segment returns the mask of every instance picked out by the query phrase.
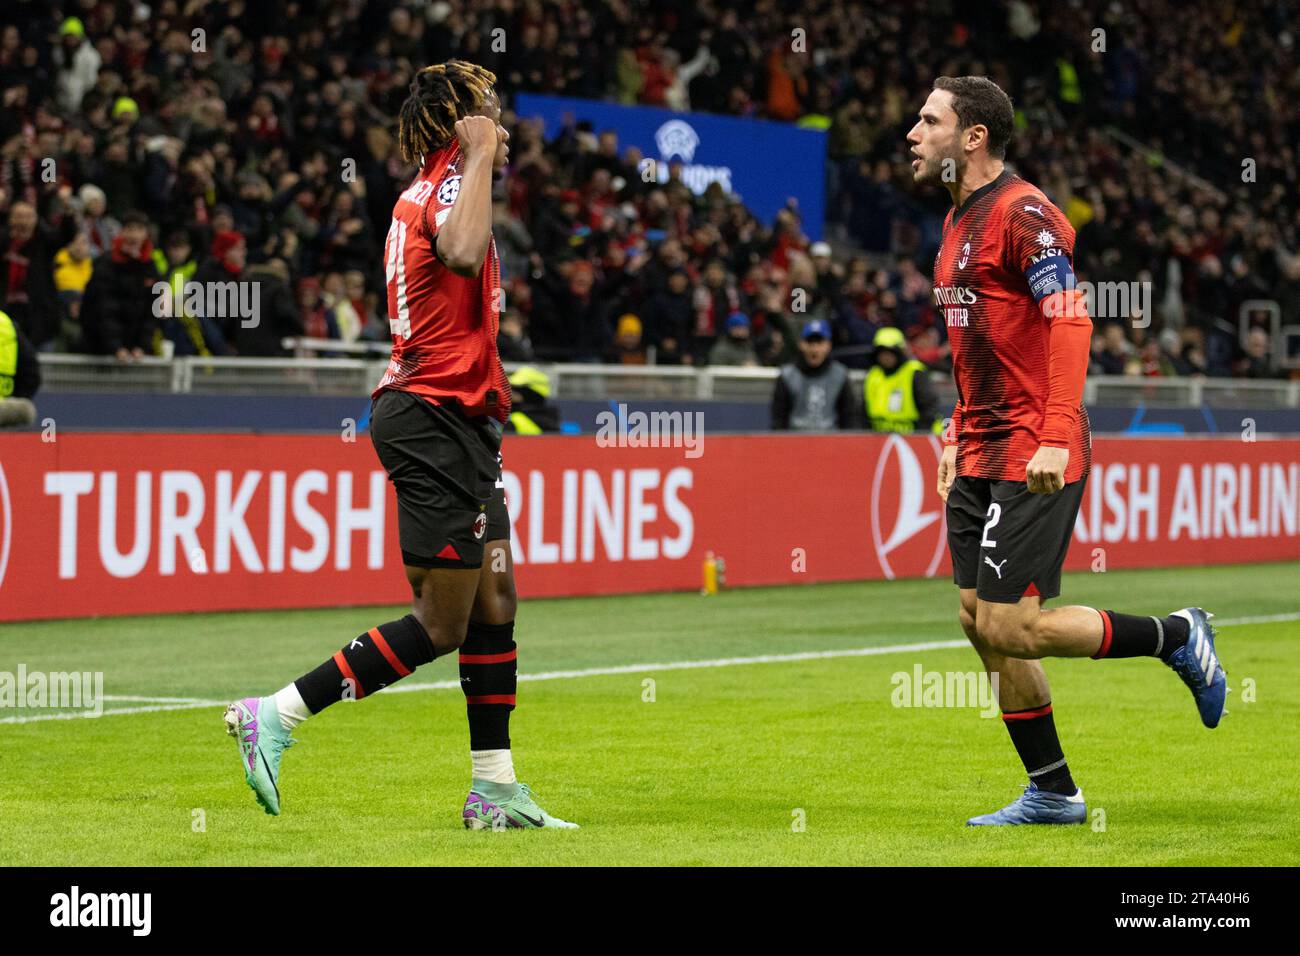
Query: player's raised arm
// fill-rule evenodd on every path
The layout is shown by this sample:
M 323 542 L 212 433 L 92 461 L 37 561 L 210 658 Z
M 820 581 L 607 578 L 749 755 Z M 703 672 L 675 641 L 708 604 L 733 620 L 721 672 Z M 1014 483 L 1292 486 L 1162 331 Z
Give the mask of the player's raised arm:
M 423 208 L 423 220 L 418 226 L 419 234 L 432 241 L 434 254 L 452 273 L 473 278 L 482 269 L 491 239 L 491 189 L 495 171 L 504 167 L 508 157 L 508 133 L 500 124 L 500 101 L 491 86 L 494 74 L 458 60 L 421 69 L 411 85 L 411 94 L 403 104 L 399 120 L 399 152 L 404 161 L 423 168 L 431 157 L 449 149 L 456 154 L 450 169 L 454 172 L 435 186 L 434 194 L 403 195 Z
M 436 251 L 443 263 L 456 274 L 468 277 L 476 276 L 483 265 L 491 235 L 491 189 L 496 153 L 502 142 L 503 131 L 495 119 L 482 115 L 463 117 L 455 123 L 455 132 L 466 158 L 465 168 L 456 201 L 436 237 Z

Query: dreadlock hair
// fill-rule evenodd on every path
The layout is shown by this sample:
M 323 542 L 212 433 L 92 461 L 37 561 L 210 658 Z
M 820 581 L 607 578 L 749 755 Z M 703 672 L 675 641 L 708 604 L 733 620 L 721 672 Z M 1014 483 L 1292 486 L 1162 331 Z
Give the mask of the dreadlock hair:
M 399 112 L 398 143 L 399 153 L 404 162 L 419 167 L 423 157 L 447 145 L 455 135 L 454 127 L 457 120 L 480 111 L 496 79 L 494 72 L 463 60 L 453 59 L 420 69 L 409 87 L 410 93 Z

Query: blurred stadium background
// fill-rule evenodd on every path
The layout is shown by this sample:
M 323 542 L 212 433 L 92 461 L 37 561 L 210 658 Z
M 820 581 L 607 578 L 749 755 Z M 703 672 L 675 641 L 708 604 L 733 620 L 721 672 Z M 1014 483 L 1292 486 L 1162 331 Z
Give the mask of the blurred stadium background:
M 1079 279 L 1125 293 L 1093 301 L 1096 330 L 1086 396 L 1097 435 L 1258 435 L 1300 433 L 1300 190 L 1296 181 L 1295 12 L 1285 3 L 1117 5 L 1086 0 L 1060 10 L 1018 0 L 980 7 L 811 0 L 795 9 L 778 3 L 368 2 L 117 2 L 11 3 L 0 37 L 0 303 L 40 355 L 33 432 L 126 429 L 353 432 L 366 426 L 369 392 L 383 371 L 389 346 L 381 246 L 393 201 L 413 173 L 394 152 L 395 115 L 415 69 L 457 55 L 496 71 L 513 153 L 493 206 L 505 298 L 499 348 L 510 370 L 527 363 L 545 373 L 547 429 L 591 434 L 607 410 L 701 413 L 710 433 L 768 431 L 778 367 L 795 360 L 804 323 L 822 321 L 849 376 L 852 409 L 839 426 L 868 426 L 862 383 L 879 330 L 897 329 L 935 387 L 937 419 L 952 405 L 948 350 L 927 279 L 948 197 L 911 187 L 904 135 L 936 74 L 990 74 L 1013 95 L 1018 131 L 1011 162 L 1067 213 L 1076 230 Z M 1195 485 L 1200 504 L 1231 496 L 1235 521 L 1203 511 L 1204 535 L 1245 533 L 1251 507 L 1268 511 L 1273 473 L 1267 464 Z M 208 303 L 208 313 L 152 291 L 158 281 L 256 289 L 258 302 Z M 1275 444 L 1280 510 L 1261 537 L 1296 532 L 1294 447 Z M 506 466 L 541 452 L 516 444 Z M 823 481 L 796 471 L 783 484 Z
M 345 607 L 404 601 L 390 494 L 364 433 L 370 392 L 388 361 L 382 246 L 393 203 L 413 173 L 395 155 L 396 115 L 415 69 L 456 55 L 496 71 L 512 153 L 493 206 L 506 297 L 499 346 L 508 369 L 540 370 L 557 434 L 505 442 L 521 597 L 522 673 L 542 672 L 519 716 L 534 756 L 584 821 L 601 813 L 599 771 L 628 798 L 626 829 L 595 835 L 573 862 L 1008 862 L 996 846 L 960 846 L 916 822 L 908 793 L 872 805 L 872 855 L 861 856 L 860 806 L 836 795 L 829 841 L 785 857 L 790 815 L 814 786 L 777 755 L 848 738 L 890 756 L 852 769 L 844 788 L 880 796 L 910 776 L 959 820 L 973 808 L 950 774 L 907 760 L 913 736 L 968 740 L 945 713 L 906 724 L 888 707 L 888 670 L 913 664 L 900 642 L 934 643 L 925 665 L 972 668 L 955 622 L 928 422 L 912 436 L 871 433 L 862 401 L 877 332 L 895 327 L 935 388 L 939 417 L 953 404 L 948 350 L 928 282 L 948 196 L 912 188 L 904 138 L 936 75 L 988 74 L 1012 95 L 1019 129 L 1009 157 L 1074 223 L 1079 279 L 1142 290 L 1098 311 L 1087 392 L 1097 461 L 1067 568 L 1066 597 L 1098 601 L 1120 589 L 1135 610 L 1166 612 L 1200 593 L 1227 617 L 1229 671 L 1274 674 L 1272 709 L 1251 710 L 1215 781 L 1236 793 L 1230 838 L 1179 806 L 1137 805 L 1161 822 L 1096 844 L 1015 845 L 1023 862 L 1295 862 L 1294 786 L 1264 806 L 1246 781 L 1284 780 L 1300 709 L 1294 644 L 1300 553 L 1300 82 L 1296 9 L 1286 2 L 960 3 L 471 0 L 8 0 L 0 33 L 0 301 L 38 355 L 40 384 L 23 377 L 35 420 L 0 436 L 0 621 L 100 616 L 105 620 L 3 625 L 0 668 L 99 669 L 116 698 L 104 706 L 195 740 L 172 779 L 143 787 L 125 775 L 144 745 L 108 720 L 86 737 L 34 710 L 3 718 L 13 781 L 57 777 L 143 810 L 130 822 L 84 806 L 100 823 L 92 839 L 64 832 L 65 798 L 0 786 L 0 807 L 37 839 L 10 846 L 19 861 L 155 862 L 348 861 L 355 833 L 392 832 L 363 788 L 341 795 L 328 767 L 305 770 L 298 800 L 338 830 L 214 834 L 210 851 L 172 836 L 158 806 L 249 809 L 207 737 L 216 701 L 280 678 L 371 618 Z M 808 321 L 824 321 L 857 405 L 835 435 L 769 435 L 775 382 Z M 1142 671 L 1097 688 L 1074 662 L 1059 665 L 1062 694 L 1156 725 L 1185 693 Z M 784 670 L 695 671 L 678 686 L 708 703 L 636 710 L 647 661 L 732 661 L 788 651 L 813 656 Z M 608 447 L 591 440 L 607 412 L 700 415 L 707 433 L 701 449 Z M 258 288 L 256 319 L 157 308 L 152 283 L 180 279 Z M 401 762 L 415 792 L 431 766 L 448 793 L 459 772 L 454 753 L 356 754 L 347 719 L 331 712 L 340 761 L 383 775 Z M 687 767 L 731 754 L 715 781 L 721 791 L 763 779 L 740 814 L 723 801 L 690 811 L 699 829 L 667 831 L 669 802 L 692 788 Z M 1106 748 L 1130 743 L 1121 724 L 1100 732 L 1082 707 L 1062 719 L 1113 793 L 1128 779 Z M 1143 765 L 1160 795 L 1179 796 L 1192 744 L 1152 739 Z M 1015 786 L 1003 740 L 990 732 L 944 756 Z M 454 707 L 431 719 L 408 695 L 384 704 L 412 738 L 463 733 Z M 529 597 L 695 590 L 723 558 L 725 593 L 706 602 L 693 593 L 537 602 Z M 588 709 L 609 735 L 543 734 Z M 849 732 L 840 723 L 843 689 L 875 712 Z M 779 835 L 758 841 L 735 820 L 771 811 Z M 617 774 L 603 764 L 605 740 L 637 758 Z M 689 731 L 690 748 L 653 751 L 648 742 Z M 726 593 L 727 586 L 831 582 L 810 587 Z M 384 807 L 428 822 L 423 799 Z M 178 666 L 177 630 L 203 638 Z M 475 862 L 474 852 L 446 842 L 438 858 Z M 421 852 L 393 844 L 386 859 L 422 862 Z M 733 717 L 740 700 L 764 734 Z
M 476 60 L 498 73 L 513 156 L 494 211 L 507 298 L 501 350 L 508 361 L 705 367 L 716 375 L 609 377 L 588 368 L 559 375 L 558 397 L 766 398 L 769 375 L 731 375 L 731 365 L 770 369 L 794 358 L 799 323 L 817 317 L 830 322 L 839 360 L 864 369 L 876 329 L 902 328 L 913 354 L 942 377 L 948 354 L 926 281 L 948 197 L 911 188 L 903 139 L 935 74 L 988 73 L 1010 92 L 1019 111 L 1014 166 L 1064 209 L 1077 230 L 1080 279 L 1149 282 L 1148 314 L 1098 322 L 1091 404 L 1295 408 L 1300 347 L 1300 183 L 1296 183 L 1295 13 L 1287 3 L 1200 4 L 1076 2 L 1063 11 L 1025 2 L 917 7 L 841 0 L 751 3 L 359 2 L 10 2 L 0 41 L 0 241 L 10 264 L 0 277 L 0 301 L 42 352 L 45 391 L 363 393 L 374 378 L 361 349 L 388 341 L 380 250 L 393 201 L 413 173 L 394 156 L 395 115 L 415 68 L 456 55 Z M 226 320 L 157 319 L 148 309 L 117 302 L 137 274 L 243 278 L 261 283 L 263 316 L 254 328 Z M 745 167 L 764 162 L 714 116 L 761 120 L 779 172 L 738 187 Z M 630 135 L 650 108 L 671 110 L 702 127 L 682 141 Z M 125 215 L 147 216 L 151 249 L 134 264 L 113 253 Z M 734 311 L 749 317 L 751 342 L 735 351 L 714 349 Z M 358 356 L 328 365 L 227 363 L 227 358 L 306 356 Z M 124 348 L 143 357 L 123 369 L 103 360 Z M 557 109 L 546 96 L 575 97 L 587 104 Z M 224 359 L 198 368 L 163 356 Z M 644 182 L 642 160 L 656 160 L 655 182 Z M 329 347 L 285 341 L 337 338 Z

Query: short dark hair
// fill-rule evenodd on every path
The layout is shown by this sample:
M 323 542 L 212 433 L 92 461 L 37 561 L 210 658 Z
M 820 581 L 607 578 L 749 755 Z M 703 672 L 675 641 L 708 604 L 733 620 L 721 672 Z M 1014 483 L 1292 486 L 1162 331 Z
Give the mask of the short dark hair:
M 988 149 L 991 157 L 1003 159 L 1014 130 L 1014 110 L 1011 99 L 997 84 L 985 77 L 973 76 L 955 77 L 941 76 L 934 81 L 934 88 L 952 93 L 952 106 L 957 116 L 958 128 L 963 130 L 975 125 L 984 125 L 988 131 Z

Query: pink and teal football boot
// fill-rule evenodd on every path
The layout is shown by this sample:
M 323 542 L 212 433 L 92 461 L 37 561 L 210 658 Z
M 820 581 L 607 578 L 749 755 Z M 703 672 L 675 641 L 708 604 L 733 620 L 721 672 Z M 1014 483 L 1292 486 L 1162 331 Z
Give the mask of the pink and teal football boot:
M 281 756 L 285 749 L 297 742 L 283 726 L 273 697 L 243 699 L 228 706 L 224 715 L 227 733 L 239 743 L 240 759 L 248 785 L 267 814 L 276 815 L 280 814 L 280 795 L 277 787 Z
M 533 829 L 538 828 L 577 829 L 578 825 L 551 816 L 536 803 L 527 784 L 498 784 L 474 780 L 461 814 L 465 828 L 478 830 Z

